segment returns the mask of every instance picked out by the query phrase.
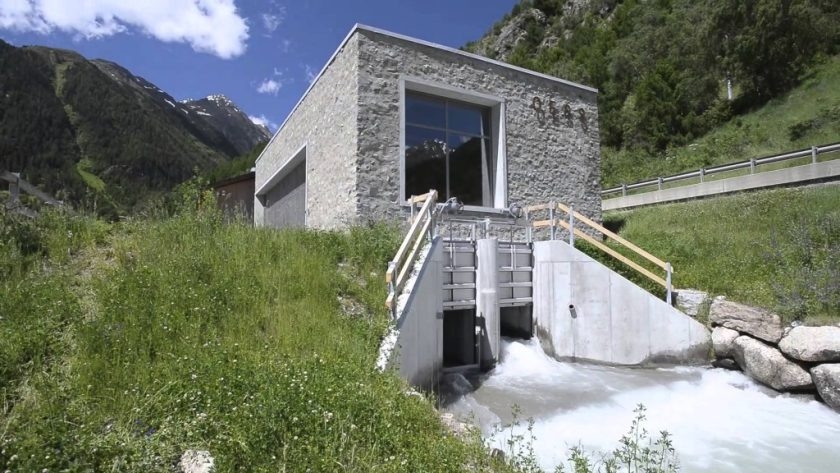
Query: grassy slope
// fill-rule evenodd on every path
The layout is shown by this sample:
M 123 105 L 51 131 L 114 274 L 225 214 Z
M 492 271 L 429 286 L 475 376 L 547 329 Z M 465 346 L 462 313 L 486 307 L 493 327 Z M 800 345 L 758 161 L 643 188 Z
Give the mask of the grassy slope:
M 634 182 L 652 177 L 669 175 L 702 167 L 769 155 L 785 151 L 840 141 L 840 57 L 835 56 L 828 59 L 805 76 L 800 86 L 783 96 L 775 99 L 759 109 L 734 119 L 686 147 L 670 150 L 665 158 L 652 158 L 648 155 L 620 152 L 604 149 L 604 159 L 603 180 L 605 187 Z
M 404 394 L 405 384 L 394 375 L 374 372 L 373 363 L 379 338 L 385 326 L 383 268 L 395 245 L 395 233 L 359 228 L 348 234 L 261 230 L 239 225 L 223 225 L 214 213 L 190 213 L 171 219 L 138 221 L 109 226 L 81 218 L 49 217 L 34 223 L 0 219 L 0 340 L 0 471 L 169 471 L 185 448 L 209 449 L 216 458 L 217 471 L 454 471 L 467 464 L 488 462 L 478 443 L 463 443 L 445 434 L 428 400 Z M 362 315 L 344 316 L 339 297 L 357 302 Z
M 765 307 L 781 312 L 788 319 L 840 319 L 840 186 L 823 186 L 811 188 L 772 190 L 686 203 L 673 204 L 608 214 L 605 219 L 625 221 L 621 234 L 638 245 L 675 264 L 675 287 L 700 289 L 727 296 L 735 300 Z

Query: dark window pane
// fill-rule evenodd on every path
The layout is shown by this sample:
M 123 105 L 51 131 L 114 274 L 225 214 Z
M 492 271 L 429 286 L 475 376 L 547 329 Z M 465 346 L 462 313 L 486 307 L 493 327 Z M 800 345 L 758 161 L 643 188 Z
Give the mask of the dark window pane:
M 483 157 L 482 148 L 482 139 L 458 134 L 449 134 L 448 145 L 450 149 L 449 163 L 450 181 L 450 196 L 458 197 L 465 205 L 483 205 L 482 194 L 483 177 L 482 168 Z
M 481 122 L 485 121 L 483 115 L 486 113 L 481 109 L 477 108 L 450 102 L 447 109 L 448 126 L 448 130 L 478 135 L 484 133 Z
M 412 126 L 406 126 L 405 173 L 406 184 L 405 189 L 405 198 L 426 193 L 431 189 L 437 190 L 442 198 L 446 194 L 446 149 L 445 132 Z
M 430 126 L 441 128 L 446 127 L 446 118 L 445 105 L 443 101 L 421 96 L 410 94 L 406 94 L 406 123 Z

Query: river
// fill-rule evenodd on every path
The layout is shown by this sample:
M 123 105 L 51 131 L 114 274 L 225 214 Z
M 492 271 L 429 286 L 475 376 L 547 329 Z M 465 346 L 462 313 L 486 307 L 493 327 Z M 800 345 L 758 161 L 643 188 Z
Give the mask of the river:
M 646 408 L 645 428 L 653 434 L 665 429 L 672 435 L 682 472 L 840 472 L 840 416 L 811 396 L 779 394 L 755 383 L 739 372 L 697 367 L 642 369 L 608 367 L 588 364 L 559 362 L 546 355 L 537 341 L 503 340 L 502 360 L 493 371 L 478 378 L 467 379 L 460 375 L 447 375 L 442 393 L 447 411 L 479 425 L 488 443 L 503 450 L 506 439 L 524 428 L 500 427 L 511 423 L 513 404 L 521 408 L 520 420 L 533 419 L 534 450 L 541 467 L 549 472 L 567 457 L 569 446 L 581 445 L 589 452 L 610 452 L 618 446 L 618 441 L 630 428 L 636 405 L 643 404 Z

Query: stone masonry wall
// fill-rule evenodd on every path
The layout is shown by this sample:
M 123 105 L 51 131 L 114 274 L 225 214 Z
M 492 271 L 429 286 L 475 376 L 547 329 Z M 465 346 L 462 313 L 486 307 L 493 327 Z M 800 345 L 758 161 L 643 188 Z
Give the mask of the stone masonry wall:
M 356 211 L 356 162 L 357 140 L 356 118 L 357 112 L 358 37 L 354 36 L 337 55 L 332 63 L 269 144 L 256 164 L 256 189 L 260 187 L 306 143 L 306 223 L 308 227 L 327 229 L 345 227 L 355 221 Z M 255 224 L 269 226 L 272 222 L 265 222 L 264 209 L 259 200 L 255 199 Z
M 357 32 L 359 53 L 358 138 L 358 211 L 361 218 L 374 220 L 399 214 L 400 112 L 400 74 L 448 86 L 503 98 L 506 106 L 505 126 L 507 135 L 508 203 L 517 202 L 524 205 L 555 200 L 574 205 L 575 209 L 600 221 L 600 154 L 596 93 L 483 61 L 362 29 Z M 535 97 L 541 102 L 542 116 L 534 108 Z M 549 101 L 553 101 L 557 112 L 553 117 L 549 110 Z

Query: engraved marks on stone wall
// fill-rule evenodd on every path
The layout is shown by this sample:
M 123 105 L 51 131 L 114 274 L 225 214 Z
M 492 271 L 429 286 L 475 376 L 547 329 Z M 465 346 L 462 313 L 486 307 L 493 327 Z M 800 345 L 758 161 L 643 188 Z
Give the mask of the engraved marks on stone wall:
M 558 103 L 552 98 L 544 99 L 537 96 L 533 96 L 531 102 L 530 107 L 534 112 L 536 118 L 540 125 L 544 125 L 548 124 L 570 128 L 575 128 L 575 122 L 579 123 L 584 132 L 588 131 L 589 124 L 585 109 L 581 108 L 573 109 L 569 102 L 564 102 L 562 106 L 558 108 Z

